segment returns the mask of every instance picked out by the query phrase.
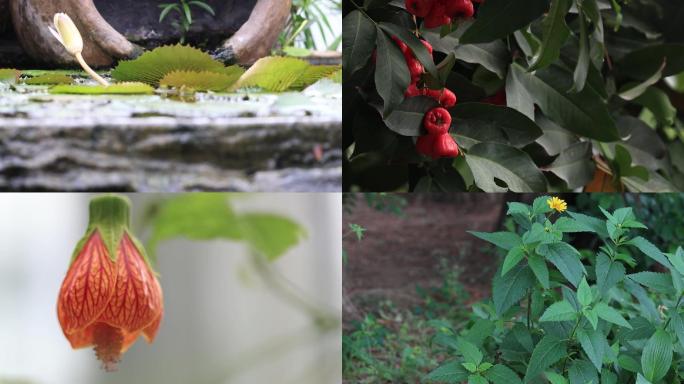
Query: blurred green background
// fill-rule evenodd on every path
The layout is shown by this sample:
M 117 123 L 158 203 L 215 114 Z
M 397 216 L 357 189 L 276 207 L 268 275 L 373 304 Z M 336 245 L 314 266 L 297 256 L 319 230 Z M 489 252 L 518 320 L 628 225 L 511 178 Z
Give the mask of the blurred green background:
M 171 221 L 183 223 L 169 239 L 160 239 L 157 248 L 157 269 L 164 294 L 165 314 L 157 339 L 151 346 L 141 339 L 125 354 L 117 372 L 109 373 L 102 371 L 92 349 L 72 350 L 62 333 L 56 315 L 56 298 L 71 254 L 87 225 L 89 194 L 1 194 L 0 199 L 0 383 L 72 384 L 109 383 L 341 383 L 341 344 L 340 335 L 341 307 L 341 198 L 339 194 L 257 194 L 219 195 L 232 216 L 227 226 L 240 225 L 241 215 L 265 214 L 281 220 L 280 224 L 266 220 L 251 229 L 247 240 L 214 238 L 205 240 L 188 240 L 183 232 L 193 233 L 192 238 L 205 237 L 201 223 L 221 218 L 222 210 L 210 209 L 194 214 L 192 209 L 167 215 L 164 223 L 157 220 L 170 201 L 181 207 L 203 205 L 201 194 L 193 194 L 190 203 L 177 195 L 128 194 L 133 203 L 133 231 L 145 242 Z M 282 222 L 294 223 L 298 237 L 281 236 Z M 256 250 L 279 253 L 272 262 L 258 256 Z M 278 249 L 277 242 L 293 243 Z M 206 194 L 206 198 L 216 202 L 216 195 Z

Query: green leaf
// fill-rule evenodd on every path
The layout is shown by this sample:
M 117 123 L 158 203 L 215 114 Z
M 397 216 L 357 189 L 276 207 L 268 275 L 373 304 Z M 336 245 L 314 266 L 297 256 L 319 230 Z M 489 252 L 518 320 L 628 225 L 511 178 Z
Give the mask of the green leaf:
M 594 308 L 588 309 L 586 308 L 582 310 L 583 315 L 592 326 L 594 330 L 597 330 L 598 326 L 598 314 L 596 309 Z
M 546 289 L 550 289 L 549 278 L 549 273 L 547 265 L 545 260 L 540 256 L 535 254 L 531 254 L 528 258 L 528 264 L 530 268 L 533 272 L 542 286 Z
M 465 362 L 467 363 L 462 363 L 463 367 L 470 372 L 473 373 L 477 372 L 477 365 L 473 363 L 469 362 Z
M 624 244 L 632 245 L 636 247 L 643 253 L 647 256 L 669 269 L 672 268 L 667 258 L 657 247 L 647 240 L 640 236 L 632 239 Z
M 527 290 L 533 286 L 535 282 L 535 278 L 530 269 L 526 267 L 519 266 L 514 268 L 508 273 L 506 277 L 501 277 L 498 273 L 494 278 L 492 292 L 494 305 L 497 315 L 501 316 L 524 296 Z
M 605 222 L 594 217 L 588 216 L 583 214 L 567 211 L 570 216 L 578 222 L 585 226 L 588 230 L 597 234 L 602 238 L 607 238 L 608 234 L 606 228 Z
M 605 104 L 599 95 L 588 86 L 583 91 L 575 93 L 568 93 L 572 80 L 567 72 L 557 67 L 553 66 L 534 75 L 526 73 L 522 67 L 514 63 L 511 67 L 509 75 L 514 77 L 515 82 L 521 86 L 532 99 L 549 118 L 564 128 L 579 135 L 605 142 L 615 141 L 620 138 L 617 128 Z
M 659 124 L 665 126 L 669 126 L 673 125 L 677 114 L 677 109 L 672 104 L 668 95 L 662 90 L 653 86 L 648 88 L 639 96 L 633 100 L 633 102 L 639 104 L 648 109 L 652 112 Z
M 566 346 L 566 342 L 552 335 L 548 334 L 542 338 L 536 346 L 529 361 L 524 379 L 525 384 L 533 381 L 536 377 L 553 364 L 557 362 L 567 355 Z
M 585 360 L 574 360 L 569 369 L 569 380 L 570 384 L 599 384 L 599 380 L 597 372 L 594 368 L 591 363 Z
M 229 74 L 205 71 L 200 72 L 188 71 L 172 71 L 165 75 L 160 81 L 160 85 L 170 87 L 180 88 L 185 87 L 200 91 L 225 91 L 237 81 L 244 72 L 243 68 L 235 66 L 235 73 Z
M 564 181 L 565 181 L 569 189 L 575 189 L 583 186 L 589 183 L 592 179 L 594 175 L 596 167 L 592 159 L 592 146 L 591 142 L 578 142 L 564 149 L 558 157 L 545 170 L 553 173 Z
M 662 379 L 668 372 L 672 364 L 673 355 L 672 340 L 669 333 L 659 328 L 648 341 L 643 350 L 641 357 L 641 364 L 645 378 L 651 382 L 654 383 Z
M 620 262 L 612 261 L 609 257 L 602 253 L 597 256 L 596 265 L 596 280 L 600 295 L 605 295 L 609 290 L 624 278 L 625 274 L 625 267 Z
M 568 384 L 568 380 L 563 376 L 557 373 L 549 371 L 548 371 L 544 373 L 544 374 L 551 384 Z
M 483 356 L 482 352 L 474 345 L 468 341 L 462 338 L 458 338 L 457 345 L 458 351 L 462 354 L 464 358 L 467 363 L 471 363 L 477 366 L 482 362 Z
M 592 229 L 586 225 L 574 219 L 564 216 L 559 218 L 553 223 L 552 227 L 554 231 L 564 233 L 592 232 Z
M 298 244 L 301 240 L 307 236 L 304 229 L 291 219 L 275 215 L 267 214 L 248 213 L 239 216 L 238 221 L 243 236 L 257 252 L 265 256 L 269 261 L 273 261 L 283 254 L 289 249 Z
M 516 233 L 510 232 L 492 232 L 494 233 L 471 231 L 467 232 L 481 239 L 491 243 L 499 247 L 504 249 L 509 250 L 522 244 L 522 240 Z
M 192 47 L 179 45 L 173 46 L 164 46 L 145 53 L 134 60 L 121 61 L 118 65 L 112 72 L 112 77 L 119 81 L 133 81 L 142 82 L 156 86 L 163 77 L 170 72 L 177 70 L 221 72 L 225 68 L 223 64 L 215 60 L 208 54 Z
M 567 280 L 576 287 L 579 285 L 581 279 L 586 273 L 586 271 L 580 260 L 580 255 L 578 251 L 567 243 L 559 242 L 560 243 L 542 244 L 537 247 L 536 252 L 541 255 L 546 256 L 549 261 L 556 266 L 556 267 Z
M 333 76 L 341 70 L 340 65 L 309 65 L 303 73 L 291 84 L 289 88 L 295 90 L 302 90 L 314 84 L 320 80 Z
M 579 285 L 577 292 L 577 298 L 579 303 L 583 306 L 589 306 L 592 302 L 594 298 L 591 289 L 588 284 L 585 277 L 583 277 Z
M 597 330 L 590 330 L 586 331 L 582 329 L 578 329 L 577 334 L 577 338 L 587 356 L 593 364 L 597 371 L 601 371 L 602 364 L 605 354 L 605 349 L 608 345 L 606 338 L 602 332 Z
M 500 40 L 496 40 L 489 43 L 477 44 L 462 44 L 455 47 L 453 51 L 455 57 L 462 61 L 474 64 L 479 64 L 502 79 L 506 76 L 507 69 L 509 61 L 509 53 L 507 47 L 504 42 Z
M 343 46 L 343 68 L 345 76 L 349 76 L 365 66 L 371 58 L 375 45 L 377 31 L 372 21 L 365 16 L 360 10 L 354 10 L 345 16 L 343 20 L 342 42 Z
M 504 365 L 500 364 L 496 364 L 486 371 L 485 376 L 491 383 L 496 384 L 522 384 L 522 382 L 517 374 L 512 370 Z
M 675 333 L 681 347 L 684 348 L 684 319 L 681 314 L 677 313 L 675 310 L 670 313 L 671 318 L 670 325 L 672 329 Z
M 253 64 L 239 79 L 233 87 L 235 89 L 250 87 L 259 87 L 266 91 L 281 92 L 296 86 L 298 81 L 307 76 L 307 72 L 310 67 L 309 63 L 301 59 L 290 57 L 278 57 L 273 56 L 261 58 Z M 326 72 L 320 75 L 319 78 L 331 73 L 330 68 L 325 68 Z M 304 81 L 300 85 L 300 87 L 309 83 Z
M 378 26 L 377 37 L 377 48 L 375 78 L 375 82 L 378 93 L 384 101 L 383 108 L 383 116 L 387 116 L 393 109 L 403 101 L 404 97 L 404 93 L 408 87 L 410 82 L 410 74 L 404 56 L 400 50 L 385 34 Z
M 591 67 L 590 44 L 587 22 L 584 15 L 584 4 L 579 2 L 577 4 L 579 11 L 579 16 L 578 14 L 580 31 L 579 36 L 579 52 L 578 59 L 573 76 L 574 82 L 572 90 L 574 91 L 581 92 L 586 84 L 590 65 Z
M 572 4 L 570 0 L 552 0 L 550 10 L 542 22 L 543 32 L 543 38 L 540 50 L 537 54 L 533 63 L 529 70 L 530 72 L 547 66 L 558 59 L 560 55 L 560 49 L 570 35 L 570 31 L 565 21 L 565 17 L 569 10 Z
M 661 44 L 657 45 L 653 45 L 631 51 L 620 60 L 619 65 L 620 70 L 626 74 L 637 79 L 646 79 L 658 70 L 664 61 L 667 63 L 663 71 L 663 76 L 669 76 L 677 74 L 684 71 L 684 44 Z
M 632 327 L 622 316 L 618 311 L 611 307 L 606 303 L 600 302 L 595 306 L 598 316 L 602 319 L 608 322 L 627 328 L 632 329 Z
M 674 254 L 668 255 L 668 258 L 671 263 L 676 270 L 678 272 L 682 275 L 684 275 L 684 249 L 680 246 L 679 246 Z
M 461 44 L 484 43 L 499 39 L 507 36 L 515 31 L 524 27 L 539 17 L 548 10 L 548 0 L 528 0 L 523 7 L 518 3 L 505 0 L 490 0 L 482 3 L 478 12 L 478 16 L 475 21 L 466 31 L 460 39 Z
M 426 72 L 433 76 L 435 78 L 440 78 L 432 56 L 427 49 L 419 39 L 407 29 L 405 27 L 390 23 L 384 22 L 379 23 L 380 28 L 395 36 L 406 44 L 423 66 Z
M 424 134 L 423 125 L 423 121 L 426 113 L 440 104 L 432 98 L 422 96 L 418 96 L 404 99 L 385 119 L 385 123 L 390 130 L 403 136 L 411 136 L 416 137 Z
M 555 303 L 548 307 L 544 313 L 539 320 L 541 322 L 559 322 L 573 320 L 577 317 L 577 313 L 574 307 L 567 301 L 563 300 Z
M 189 4 L 197 6 L 204 9 L 205 11 L 213 16 L 215 16 L 215 12 L 212 7 L 208 4 L 201 1 L 193 0 L 188 2 Z
M 81 85 L 58 85 L 53 87 L 48 91 L 52 94 L 69 94 L 92 95 L 128 94 L 153 94 L 155 90 L 150 86 L 144 83 L 126 82 L 124 83 L 118 83 L 107 86 L 95 85 L 97 86 Z
M 666 65 L 666 62 L 663 62 L 662 64 L 654 74 L 647 79 L 642 82 L 638 83 L 631 83 L 623 86 L 618 95 L 623 99 L 629 101 L 633 100 L 641 95 L 651 86 L 656 84 L 662 77 L 662 73 Z
M 453 117 L 452 130 L 458 140 L 459 144 L 468 148 L 480 142 L 487 141 L 492 136 L 492 132 L 496 132 L 496 137 L 503 137 L 507 139 L 504 143 L 520 148 L 533 142 L 542 135 L 541 129 L 531 120 L 519 112 L 511 108 L 483 103 L 461 103 L 450 109 L 450 113 Z M 466 139 L 473 143 L 465 143 Z
M 515 192 L 530 192 L 546 190 L 546 180 L 527 153 L 515 148 L 501 144 L 493 143 L 479 143 L 470 149 L 466 157 L 466 161 L 472 171 L 477 187 L 486 192 L 503 192 L 507 190 Z M 494 179 L 498 179 L 506 183 L 506 188 L 498 185 Z
M 37 76 L 26 80 L 25 83 L 29 85 L 46 85 L 69 84 L 73 84 L 73 78 L 69 76 L 65 75 L 57 74 L 47 74 L 45 75 Z
M 507 254 L 502 265 L 501 276 L 504 276 L 523 259 L 525 254 L 523 248 L 520 246 L 516 246 L 518 247 L 511 248 Z
M 12 84 L 17 83 L 22 73 L 22 72 L 15 69 L 0 69 L 0 83 L 10 83 Z
M 467 370 L 462 365 L 460 361 L 452 360 L 440 366 L 429 373 L 425 378 L 429 382 L 451 383 L 456 384 L 460 383 L 467 379 L 469 374 Z
M 671 275 L 664 273 L 646 271 L 627 275 L 628 278 L 642 285 L 664 294 L 674 294 L 675 292 Z
M 470 375 L 468 378 L 468 384 L 488 384 L 488 381 L 483 377 L 479 375 Z

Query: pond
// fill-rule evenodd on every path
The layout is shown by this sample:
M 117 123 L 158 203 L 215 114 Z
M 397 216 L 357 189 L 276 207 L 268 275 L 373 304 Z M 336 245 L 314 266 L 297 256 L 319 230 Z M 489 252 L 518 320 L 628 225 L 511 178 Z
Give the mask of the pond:
M 232 93 L 197 92 L 186 94 L 159 89 L 150 95 L 76 95 L 50 94 L 48 86 L 0 83 L 0 189 L 10 190 L 163 191 L 219 190 L 240 191 L 338 191 L 341 184 L 341 85 L 325 78 L 299 92 L 263 93 L 247 89 Z M 77 84 L 96 84 L 77 73 L 73 73 Z

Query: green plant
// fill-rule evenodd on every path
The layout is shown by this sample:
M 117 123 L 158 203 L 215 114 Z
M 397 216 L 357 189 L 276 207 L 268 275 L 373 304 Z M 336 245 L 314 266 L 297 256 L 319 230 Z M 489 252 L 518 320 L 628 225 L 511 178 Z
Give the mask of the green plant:
M 162 10 L 159 18 L 159 22 L 162 23 L 167 16 L 173 11 L 178 14 L 178 19 L 173 21 L 172 20 L 172 25 L 176 28 L 180 29 L 181 33 L 180 44 L 185 43 L 186 35 L 193 23 L 193 19 L 191 5 L 202 9 L 213 16 L 215 16 L 215 12 L 211 6 L 205 2 L 200 0 L 178 0 L 177 2 L 160 4 L 159 6 Z
M 345 190 L 459 192 L 463 191 L 516 192 L 573 191 L 584 187 L 587 191 L 675 192 L 684 189 L 684 132 L 681 118 L 684 64 L 681 22 L 684 3 L 676 0 L 531 0 L 515 2 L 508 0 L 415 0 L 409 1 L 343 0 L 343 59 L 346 113 L 343 118 Z M 449 90 L 458 96 L 458 104 L 447 108 L 453 117 L 449 132 L 459 147 L 459 156 L 430 156 L 427 130 L 422 118 L 439 103 L 431 93 Z
M 515 230 L 491 233 L 470 232 L 505 251 L 506 255 L 493 281 L 492 300 L 475 307 L 474 326 L 445 340 L 453 347 L 453 358 L 427 375 L 425 381 L 454 383 L 466 382 L 481 384 L 550 383 L 554 384 L 679 383 L 684 377 L 684 249 L 678 247 L 674 253 L 664 253 L 646 239 L 633 232 L 646 228 L 628 207 L 609 212 L 601 208 L 603 219 L 573 212 L 563 213 L 564 209 L 552 210 L 547 195 L 536 199 L 531 206 L 517 202 L 509 203 L 508 215 L 516 221 Z M 584 252 L 585 257 L 569 243 L 568 236 L 581 232 L 593 234 L 602 243 L 597 252 Z M 627 274 L 627 267 L 637 267 L 632 256 L 639 252 L 656 262 L 659 272 L 643 271 Z
M 285 29 L 279 38 L 280 45 L 286 53 L 295 56 L 308 56 L 309 50 L 320 49 L 337 50 L 342 38 L 341 35 L 335 36 L 335 31 L 329 19 L 329 9 L 333 9 L 342 10 L 341 0 L 294 0 L 292 5 L 290 18 Z M 317 27 L 321 37 L 325 46 L 322 47 L 317 45 L 314 36 L 312 28 Z

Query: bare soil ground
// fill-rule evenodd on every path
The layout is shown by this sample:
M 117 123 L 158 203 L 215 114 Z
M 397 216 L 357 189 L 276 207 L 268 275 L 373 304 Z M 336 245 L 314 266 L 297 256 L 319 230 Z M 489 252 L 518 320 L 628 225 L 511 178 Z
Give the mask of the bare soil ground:
M 344 238 L 343 245 L 348 254 L 348 261 L 344 270 L 344 313 L 345 323 L 363 317 L 364 303 L 390 298 L 398 307 L 408 307 L 417 302 L 416 284 L 427 287 L 440 285 L 442 280 L 438 270 L 442 258 L 460 270 L 460 279 L 471 296 L 471 302 L 490 295 L 491 278 L 496 268 L 496 256 L 488 245 L 466 232 L 470 230 L 483 231 L 494 231 L 498 227 L 505 204 L 505 195 L 483 194 L 462 194 L 449 196 L 407 196 L 408 203 L 401 217 L 388 213 L 378 212 L 360 201 L 350 214 L 344 213 L 343 224 L 346 231 L 350 223 L 358 224 L 367 229 L 363 240 L 359 242 L 352 235 Z

